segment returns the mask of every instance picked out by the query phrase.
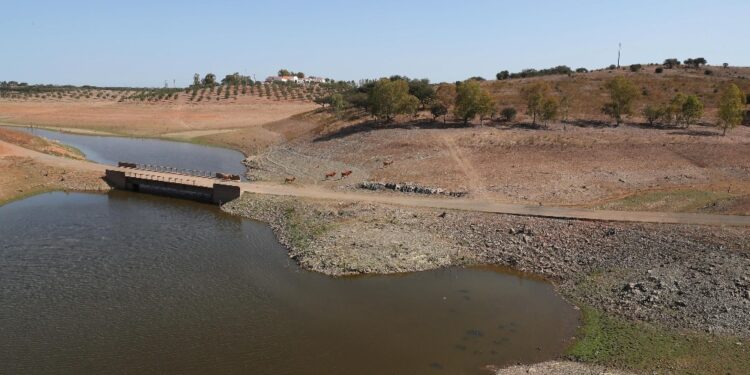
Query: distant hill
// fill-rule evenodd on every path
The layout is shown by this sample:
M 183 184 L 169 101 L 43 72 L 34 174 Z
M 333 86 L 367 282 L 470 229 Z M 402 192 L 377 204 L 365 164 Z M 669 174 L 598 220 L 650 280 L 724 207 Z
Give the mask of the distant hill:
M 326 84 L 307 84 L 283 83 L 263 84 L 258 81 L 254 84 L 218 85 L 211 87 L 167 88 L 156 89 L 152 88 L 101 88 L 89 86 L 17 85 L 0 85 L 0 101 L 21 102 L 110 102 L 156 104 L 192 104 L 221 103 L 242 103 L 253 102 L 259 100 L 305 102 L 309 103 L 332 93 L 334 89 Z
M 680 67 L 667 69 L 660 65 L 645 65 L 639 72 L 631 72 L 628 66 L 612 70 L 606 69 L 582 73 L 574 73 L 567 75 L 551 75 L 529 78 L 520 78 L 497 81 L 485 81 L 481 83 L 495 98 L 499 107 L 512 106 L 518 109 L 519 114 L 524 113 L 525 105 L 521 96 L 522 88 L 534 82 L 543 81 L 548 82 L 557 95 L 565 95 L 569 97 L 571 105 L 570 120 L 607 120 L 600 110 L 609 97 L 604 85 L 606 81 L 617 75 L 622 75 L 632 80 L 641 91 L 641 95 L 637 101 L 636 118 L 645 105 L 666 103 L 678 92 L 698 95 L 704 103 L 706 108 L 705 120 L 715 119 L 721 87 L 728 83 L 735 83 L 746 93 L 750 94 L 750 67 L 728 67 L 706 66 L 699 68 Z M 662 68 L 662 73 L 656 73 L 657 68 Z

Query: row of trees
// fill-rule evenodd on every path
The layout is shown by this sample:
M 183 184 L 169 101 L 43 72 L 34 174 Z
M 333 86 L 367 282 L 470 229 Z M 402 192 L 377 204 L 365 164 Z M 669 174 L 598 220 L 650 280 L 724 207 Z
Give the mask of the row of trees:
M 707 64 L 707 60 L 701 56 L 697 58 L 689 58 L 683 61 L 685 65 L 690 67 L 699 68 L 702 66 Z M 662 65 L 667 68 L 670 69 L 681 66 L 680 60 L 676 58 L 671 58 L 665 60 Z
M 218 84 L 216 75 L 212 73 L 207 73 L 202 79 L 199 73 L 195 73 L 193 77 L 193 84 L 190 86 L 194 88 L 203 87 L 212 87 Z M 253 84 L 252 79 L 248 76 L 243 76 L 236 72 L 235 73 L 226 75 L 221 81 L 221 85 L 242 85 Z
M 574 72 L 569 66 L 561 65 L 552 68 L 536 70 L 538 69 L 525 69 L 520 72 L 514 73 L 504 70 L 496 74 L 496 80 L 502 80 L 552 75 L 568 75 Z M 682 62 L 678 59 L 674 58 L 666 59 L 662 65 L 670 70 L 675 67 L 679 67 L 683 62 L 685 66 L 697 68 L 707 64 L 707 60 L 701 56 L 697 58 L 688 58 Z M 642 69 L 642 64 L 634 64 L 630 66 L 630 70 L 636 72 Z M 577 73 L 585 73 L 589 71 L 585 68 L 579 68 L 574 71 Z M 618 67 L 614 65 L 611 65 L 607 68 L 612 71 Z M 729 66 L 725 62 L 724 67 Z
M 567 75 L 573 73 L 573 71 L 569 66 L 561 65 L 551 68 L 538 70 L 534 69 L 525 69 L 520 72 L 516 73 L 511 73 L 506 70 L 500 72 L 496 74 L 497 80 L 502 80 L 520 78 L 524 78 L 541 76 L 552 75 Z M 588 71 L 584 68 L 580 68 L 575 71 L 580 72 L 585 72 Z
M 643 111 L 643 115 L 652 125 L 660 120 L 664 123 L 678 125 L 687 128 L 701 119 L 704 113 L 704 105 L 698 96 L 678 93 L 667 103 L 659 105 L 647 105 Z M 624 116 L 632 115 L 635 101 L 639 94 L 637 87 L 625 77 L 619 76 L 607 82 L 605 86 L 610 96 L 610 101 L 603 106 L 602 111 L 614 119 L 617 125 L 621 123 Z M 723 89 L 719 102 L 718 125 L 723 131 L 724 136 L 727 130 L 737 127 L 741 124 L 745 115 L 746 96 L 736 84 L 728 84 Z
M 678 92 L 669 103 L 657 105 L 649 104 L 643 109 L 642 113 L 651 126 L 658 122 L 666 124 L 688 127 L 692 124 L 696 123 L 704 114 L 704 106 L 701 100 L 695 95 L 686 95 Z
M 356 107 L 366 110 L 375 118 L 389 122 L 399 115 L 415 114 L 420 110 L 428 109 L 435 119 L 441 117 L 445 120 L 450 113 L 465 124 L 478 117 L 480 121 L 500 115 L 510 122 L 516 115 L 516 108 L 506 107 L 499 111 L 493 96 L 482 86 L 480 81 L 471 79 L 453 84 L 444 83 L 434 86 L 425 79 L 419 80 L 398 76 L 377 80 L 361 81 L 359 86 L 354 86 L 320 100 L 320 104 L 329 104 L 337 114 L 347 107 Z M 566 123 L 571 104 L 569 97 L 553 90 L 547 82 L 539 81 L 525 87 L 520 91 L 526 107 L 526 112 L 534 125 L 538 123 L 546 127 L 550 122 L 559 119 Z M 660 123 L 688 127 L 699 122 L 704 114 L 704 105 L 698 96 L 678 93 L 668 103 L 647 105 L 641 113 L 650 124 Z M 600 110 L 612 119 L 618 127 L 627 116 L 633 115 L 636 102 L 641 93 L 637 86 L 625 76 L 617 76 L 604 83 L 609 99 Z M 726 131 L 739 125 L 745 116 L 746 96 L 735 84 L 729 84 L 722 91 L 719 107 L 719 127 Z

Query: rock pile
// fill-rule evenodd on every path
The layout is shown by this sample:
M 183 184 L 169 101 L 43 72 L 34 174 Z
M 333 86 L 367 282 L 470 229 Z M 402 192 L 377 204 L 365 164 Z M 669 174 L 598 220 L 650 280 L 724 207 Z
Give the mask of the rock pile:
M 442 195 L 454 197 L 462 197 L 468 194 L 465 192 L 458 192 L 450 191 L 440 188 L 422 186 L 417 184 L 409 183 L 376 182 L 366 181 L 359 183 L 358 188 L 376 191 L 381 190 L 391 190 L 406 193 L 411 193 L 433 195 Z

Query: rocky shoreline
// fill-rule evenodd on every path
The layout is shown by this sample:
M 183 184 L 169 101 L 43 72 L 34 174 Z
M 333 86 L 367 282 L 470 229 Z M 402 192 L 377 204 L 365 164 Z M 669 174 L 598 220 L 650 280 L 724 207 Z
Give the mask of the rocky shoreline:
M 675 225 L 612 223 L 539 218 L 456 211 L 446 211 L 365 203 L 339 202 L 246 194 L 241 198 L 222 207 L 226 212 L 269 223 L 292 257 L 304 268 L 334 276 L 369 273 L 396 273 L 475 264 L 497 264 L 540 275 L 555 283 L 562 294 L 572 301 L 629 319 L 654 323 L 668 327 L 750 338 L 750 271 L 750 239 L 747 229 Z

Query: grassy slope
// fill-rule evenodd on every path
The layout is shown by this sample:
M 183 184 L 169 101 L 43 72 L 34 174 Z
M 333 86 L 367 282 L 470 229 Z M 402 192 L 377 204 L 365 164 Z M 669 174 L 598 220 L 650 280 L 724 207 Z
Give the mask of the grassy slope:
M 590 308 L 583 308 L 584 325 L 580 331 L 581 339 L 569 350 L 568 355 L 575 360 L 607 366 L 645 372 L 687 374 L 750 374 L 750 341 L 732 337 L 720 337 L 694 332 L 685 333 L 665 329 L 639 322 L 630 322 L 611 316 Z
M 742 203 L 748 199 L 747 195 L 737 195 L 723 191 L 700 190 L 694 189 L 683 189 L 685 190 L 662 191 L 655 191 L 639 193 L 596 206 L 597 209 L 632 211 L 657 211 L 680 212 L 699 212 L 710 213 L 721 207 L 727 213 L 742 215 L 750 215 L 746 208 L 736 203 Z

